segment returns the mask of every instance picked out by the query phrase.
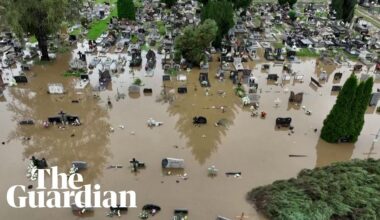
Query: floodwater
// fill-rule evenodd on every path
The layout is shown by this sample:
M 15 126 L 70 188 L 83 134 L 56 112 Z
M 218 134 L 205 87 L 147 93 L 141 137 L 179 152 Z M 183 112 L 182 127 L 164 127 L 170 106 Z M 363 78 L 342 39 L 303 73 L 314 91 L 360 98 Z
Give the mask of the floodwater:
M 173 76 L 171 82 L 162 83 L 161 55 L 158 56 L 154 77 L 146 77 L 144 68 L 134 70 L 134 75 L 128 70 L 112 76 L 112 82 L 106 90 L 97 91 L 98 74 L 96 69 L 90 76 L 92 84 L 83 90 L 74 90 L 75 78 L 63 77 L 63 73 L 67 70 L 72 54 L 62 54 L 53 64 L 37 65 L 28 74 L 29 84 L 7 88 L 0 103 L 1 127 L 0 140 L 6 143 L 0 147 L 1 160 L 0 173 L 1 182 L 0 189 L 0 219 L 80 219 L 68 209 L 13 209 L 7 205 L 5 197 L 7 189 L 13 185 L 37 185 L 26 177 L 26 169 L 30 156 L 45 157 L 50 166 L 58 166 L 61 172 L 68 172 L 73 160 L 82 160 L 88 162 L 89 168 L 82 173 L 86 184 L 100 183 L 102 190 L 136 190 L 138 209 L 130 209 L 124 218 L 136 219 L 143 204 L 152 203 L 160 205 L 163 210 L 151 219 L 170 219 L 175 208 L 189 208 L 189 218 L 199 220 L 215 219 L 218 214 L 235 220 L 243 211 L 249 219 L 263 219 L 245 199 L 245 194 L 254 187 L 269 184 L 276 180 L 294 177 L 302 169 L 323 166 L 338 161 L 344 161 L 354 158 L 380 157 L 380 146 L 372 142 L 379 128 L 380 118 L 373 108 L 368 110 L 365 119 L 365 125 L 357 143 L 336 145 L 326 143 L 318 138 L 323 120 L 336 100 L 336 94 L 331 94 L 332 74 L 320 89 L 310 83 L 310 76 L 316 77 L 324 69 L 330 74 L 339 71 L 345 73 L 338 85 L 342 85 L 353 69 L 346 64 L 339 66 L 319 63 L 317 69 L 315 60 L 303 60 L 292 65 L 293 70 L 304 75 L 304 82 L 283 82 L 283 87 L 267 82 L 266 73 L 260 70 L 264 60 L 245 63 L 251 68 L 259 83 L 260 103 L 259 111 L 268 112 L 266 119 L 251 117 L 249 109 L 242 107 L 240 99 L 234 94 L 232 82 L 227 78 L 223 81 L 214 78 L 218 66 L 217 62 L 211 62 L 209 75 L 211 86 L 207 96 L 205 88 L 200 87 L 198 79 L 199 69 L 180 72 L 187 75 L 187 82 L 177 82 Z M 61 110 L 80 117 L 83 125 L 76 127 L 68 126 L 64 128 L 53 127 L 43 128 L 40 122 L 50 116 L 56 115 Z M 185 169 L 181 174 L 187 174 L 187 181 L 176 174 L 169 175 L 161 167 L 161 159 L 167 157 L 185 158 Z M 129 95 L 128 88 L 136 76 L 145 84 L 141 88 L 153 88 L 153 95 Z M 274 128 L 276 117 L 292 117 L 295 134 Z M 47 83 L 62 83 L 67 91 L 64 95 L 47 95 Z M 302 106 L 288 105 L 289 92 L 305 92 Z M 145 162 L 147 167 L 134 174 L 129 167 L 129 161 L 133 158 Z M 196 128 L 192 123 L 192 117 L 201 115 L 208 119 L 208 124 Z M 93 215 L 84 215 L 90 219 L 105 219 L 106 209 L 96 209 Z M 217 177 L 208 177 L 206 169 L 214 164 L 219 170 Z M 163 126 L 149 128 L 145 122 L 150 118 L 163 122 Z M 37 121 L 36 125 L 28 126 L 17 125 L 17 120 L 32 119 Z M 188 93 L 183 95 L 175 93 L 178 85 L 187 85 Z M 223 173 L 239 170 L 242 174 L 240 178 L 228 177 Z M 171 102 L 165 102 L 160 95 L 163 90 L 173 98 Z M 282 73 L 282 66 L 271 65 L 270 73 Z M 111 165 L 123 165 L 122 169 L 107 169 Z M 225 126 L 214 126 L 218 120 L 223 120 Z M 109 97 L 112 103 L 112 109 L 106 104 Z M 282 101 L 277 107 L 274 100 L 278 98 Z M 305 157 L 289 157 L 290 153 Z M 310 110 L 312 115 L 306 115 L 304 110 Z M 380 86 L 377 81 L 374 90 Z M 124 93 L 126 98 L 118 99 Z M 143 63 L 145 67 L 145 53 Z

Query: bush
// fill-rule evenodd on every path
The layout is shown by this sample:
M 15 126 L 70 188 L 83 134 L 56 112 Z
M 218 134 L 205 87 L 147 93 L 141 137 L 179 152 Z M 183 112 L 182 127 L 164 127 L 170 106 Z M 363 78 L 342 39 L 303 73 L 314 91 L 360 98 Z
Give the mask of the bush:
M 255 204 L 258 210 L 263 213 L 270 219 L 276 220 L 293 219 L 304 219 L 327 220 L 334 219 L 338 220 L 349 219 L 378 219 L 380 216 L 380 200 L 378 199 L 380 196 L 380 160 L 367 159 L 369 160 L 354 160 L 347 162 L 342 162 L 321 168 L 316 168 L 312 170 L 305 169 L 300 172 L 297 177 L 287 180 L 276 181 L 270 185 L 256 188 L 247 194 L 247 199 Z
M 133 0 L 118 0 L 117 5 L 118 16 L 119 18 L 123 18 L 129 20 L 135 20 L 136 15 L 136 9 Z
M 138 86 L 142 85 L 142 80 L 138 78 L 136 78 L 133 83 L 133 85 L 138 85 Z

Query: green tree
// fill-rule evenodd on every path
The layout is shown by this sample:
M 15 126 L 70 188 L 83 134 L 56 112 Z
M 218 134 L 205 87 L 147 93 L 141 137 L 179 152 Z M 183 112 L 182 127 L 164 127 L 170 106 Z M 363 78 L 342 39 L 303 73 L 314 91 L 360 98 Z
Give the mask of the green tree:
M 335 10 L 337 19 L 341 19 L 345 22 L 351 22 L 352 19 L 354 15 L 355 9 L 356 3 L 357 5 L 357 0 L 332 0 L 332 1 L 331 5 L 333 10 Z
M 297 15 L 295 11 L 293 10 L 291 10 L 291 12 L 290 10 L 288 14 L 291 20 L 294 21 L 297 19 Z
M 221 0 L 223 1 L 209 1 L 203 8 L 201 12 L 201 17 L 202 21 L 206 20 L 207 19 L 213 19 L 216 23 L 218 27 L 218 30 L 216 38 L 214 42 L 214 46 L 219 47 L 223 38 L 233 26 L 234 25 L 233 14 L 233 8 L 231 3 L 225 0 Z
M 202 24 L 197 27 L 189 26 L 185 27 L 182 35 L 178 36 L 175 41 L 176 57 L 180 54 L 188 61 L 195 65 L 199 65 L 201 61 L 205 58 L 204 50 L 209 46 L 211 42 L 215 39 L 218 28 L 214 20 L 206 19 Z
M 361 82 L 358 87 L 357 86 L 355 101 L 354 99 L 352 110 L 352 118 L 351 122 L 353 127 L 354 127 L 354 132 L 351 136 L 353 137 L 352 142 L 356 142 L 358 137 L 359 136 L 364 125 L 364 116 L 370 101 L 371 96 L 372 92 L 372 89 L 374 82 L 372 77 L 363 82 Z
M 358 85 L 356 76 L 352 74 L 345 83 L 337 98 L 336 103 L 324 122 L 321 132 L 321 138 L 328 142 L 335 143 L 339 142 L 339 139 L 344 137 L 349 139 L 350 142 L 356 142 L 364 125 L 364 116 L 370 100 L 373 84 L 373 78 L 370 78 Z
M 119 18 L 123 18 L 129 20 L 135 20 L 136 18 L 136 9 L 133 0 L 118 0 L 117 4 L 118 12 L 118 16 Z
M 292 9 L 295 3 L 296 5 L 297 0 L 288 0 L 289 5 Z
M 357 3 L 357 0 L 345 0 L 343 6 L 343 11 L 342 18 L 344 22 L 351 22 L 351 21 L 354 16 L 355 11 L 355 7 Z
M 174 4 L 178 1 L 176 0 L 161 0 L 161 2 L 166 4 L 166 6 L 170 8 L 174 5 L 176 5 Z
M 0 0 L 0 4 L 7 9 L 4 11 L 7 22 L 15 33 L 21 38 L 23 34 L 30 34 L 35 36 L 38 42 L 38 46 L 41 52 L 41 60 L 49 61 L 48 50 L 48 37 L 58 32 L 63 22 L 72 21 L 79 18 L 79 11 L 82 5 L 82 0 L 74 0 L 70 1 L 64 0 Z
M 324 119 L 323 126 L 321 132 L 321 138 L 328 142 L 333 143 L 337 143 L 340 139 L 345 137 L 352 138 L 351 135 L 355 133 L 355 130 L 350 121 L 352 116 L 351 109 L 353 101 L 355 98 L 357 87 L 357 80 L 356 76 L 352 74 L 347 80 L 344 85 L 338 96 L 335 104 L 325 120 Z
M 239 9 L 239 8 L 246 9 L 251 5 L 252 1 L 253 0 L 230 0 L 231 2 L 234 6 L 234 8 Z
M 278 4 L 283 5 L 284 5 L 288 4 L 292 9 L 294 5 L 297 1 L 298 0 L 278 0 Z

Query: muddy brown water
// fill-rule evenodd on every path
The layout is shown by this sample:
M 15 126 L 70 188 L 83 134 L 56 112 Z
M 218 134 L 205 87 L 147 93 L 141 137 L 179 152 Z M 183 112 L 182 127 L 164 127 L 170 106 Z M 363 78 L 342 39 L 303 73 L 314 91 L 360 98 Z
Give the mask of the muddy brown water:
M 6 204 L 5 193 L 10 186 L 18 184 L 27 185 L 37 183 L 29 181 L 25 175 L 30 156 L 45 157 L 50 166 L 58 166 L 61 172 L 68 172 L 72 160 L 82 160 L 88 162 L 90 168 L 82 173 L 86 183 L 100 183 L 103 190 L 136 190 L 138 209 L 131 209 L 123 218 L 136 219 L 142 205 L 149 203 L 159 204 L 163 210 L 151 219 L 170 219 L 175 208 L 189 208 L 189 218 L 199 220 L 215 219 L 218 214 L 234 219 L 243 212 L 251 219 L 264 219 L 245 199 L 245 194 L 254 187 L 269 184 L 276 180 L 294 177 L 301 169 L 327 165 L 333 162 L 356 158 L 379 157 L 380 146 L 372 142 L 380 124 L 380 116 L 370 108 L 365 117 L 366 123 L 357 143 L 336 145 L 326 143 L 318 138 L 323 120 L 335 101 L 337 95 L 331 94 L 332 74 L 320 89 L 310 84 L 310 76 L 316 77 L 321 70 L 316 68 L 316 60 L 305 60 L 291 66 L 295 72 L 305 75 L 304 82 L 285 82 L 283 87 L 266 83 L 266 73 L 261 72 L 262 60 L 248 63 L 259 83 L 260 99 L 260 110 L 269 113 L 265 119 L 251 117 L 249 109 L 242 107 L 240 99 L 234 95 L 232 82 L 228 79 L 221 81 L 214 78 L 218 66 L 218 62 L 211 63 L 209 77 L 211 81 L 211 87 L 206 97 L 206 90 L 199 85 L 197 69 L 180 72 L 187 75 L 187 82 L 176 82 L 175 77 L 163 87 L 162 73 L 159 54 L 154 76 L 145 78 L 145 68 L 135 69 L 134 77 L 126 68 L 124 73 L 113 75 L 111 84 L 108 89 L 100 92 L 92 89 L 97 86 L 98 75 L 95 69 L 91 75 L 91 85 L 82 91 L 74 90 L 75 78 L 63 77 L 63 72 L 67 69 L 71 54 L 62 54 L 53 64 L 38 65 L 27 73 L 30 83 L 5 89 L 4 98 L 0 103 L 1 125 L 0 139 L 6 143 L 1 145 L 0 188 L 0 219 L 79 219 L 68 209 L 13 209 Z M 56 115 L 61 110 L 80 117 L 84 125 L 76 127 L 68 126 L 64 129 L 56 127 L 43 128 L 40 122 L 50 116 Z M 165 157 L 185 158 L 185 169 L 181 174 L 187 173 L 188 179 L 184 180 L 176 174 L 168 175 L 161 167 L 161 160 Z M 153 88 L 153 95 L 128 95 L 128 87 L 136 76 L 143 80 L 144 88 Z M 275 119 L 282 116 L 292 117 L 295 134 L 289 134 L 289 130 L 275 129 Z M 63 83 L 67 93 L 63 95 L 47 95 L 47 83 Z M 344 65 L 321 67 L 329 73 L 340 71 L 344 73 L 340 86 L 351 72 L 351 67 Z M 288 105 L 289 91 L 305 93 L 302 106 Z M 134 175 L 129 167 L 129 162 L 133 157 L 146 163 L 147 167 Z M 192 118 L 200 114 L 208 119 L 208 125 L 197 127 L 192 125 Z M 169 95 L 175 90 L 174 101 L 165 103 L 159 98 L 163 88 Z M 97 209 L 88 219 L 105 219 L 106 209 Z M 219 174 L 213 178 L 207 176 L 207 168 L 214 164 L 219 170 Z M 145 123 L 150 118 L 163 122 L 163 126 L 150 128 Z M 17 125 L 17 120 L 32 119 L 37 121 L 36 125 L 28 126 Z M 241 178 L 226 177 L 223 172 L 242 171 Z M 188 93 L 183 95 L 177 94 L 175 89 L 180 85 L 187 85 Z M 282 73 L 282 66 L 271 66 L 269 73 Z M 227 125 L 215 127 L 215 122 L 222 119 Z M 124 99 L 116 100 L 117 92 L 126 94 Z M 111 165 L 122 165 L 123 169 L 106 169 Z M 306 157 L 289 157 L 290 154 L 306 155 Z M 274 101 L 278 97 L 282 102 L 276 107 Z M 112 102 L 112 109 L 107 106 L 108 96 Z M 311 116 L 305 115 L 305 110 L 313 111 Z M 374 89 L 380 86 L 377 82 Z M 71 102 L 79 99 L 79 103 Z

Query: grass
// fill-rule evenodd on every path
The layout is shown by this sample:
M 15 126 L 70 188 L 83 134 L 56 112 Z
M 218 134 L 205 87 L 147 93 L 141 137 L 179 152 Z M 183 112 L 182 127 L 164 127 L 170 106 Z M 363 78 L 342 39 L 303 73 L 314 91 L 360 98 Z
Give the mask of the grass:
M 113 3 L 113 7 L 111 10 L 110 14 L 107 18 L 100 20 L 95 21 L 90 24 L 89 26 L 89 30 L 87 36 L 88 39 L 91 40 L 95 40 L 101 36 L 108 28 L 108 24 L 110 21 L 112 17 L 117 16 L 117 9 L 115 6 L 115 2 L 116 4 L 117 0 L 111 0 L 112 5 Z M 104 0 L 100 1 L 102 2 L 106 1 Z
M 319 57 L 320 54 L 316 51 L 312 49 L 306 48 L 301 48 L 300 50 L 296 52 L 296 56 L 303 57 Z
M 62 75 L 65 77 L 80 77 L 81 76 L 81 72 L 77 71 L 71 71 L 73 72 L 69 71 L 67 71 Z
M 279 41 L 280 42 L 275 42 L 273 46 L 275 46 L 273 47 L 277 49 L 278 48 L 283 48 L 284 47 L 283 43 Z
M 36 37 L 33 35 L 34 36 L 30 36 L 28 40 L 30 41 L 28 42 L 34 43 L 38 42 L 37 41 Z
M 170 68 L 165 72 L 171 76 L 177 76 L 178 74 L 178 70 L 174 68 Z
M 131 37 L 131 43 L 135 44 L 138 43 L 139 39 L 137 36 L 138 35 L 133 34 Z
M 71 33 L 70 31 L 70 35 L 73 35 L 78 36 L 82 33 L 82 29 L 81 28 L 78 28 L 74 29 Z
M 134 4 L 136 8 L 142 8 L 143 6 L 143 4 L 142 0 L 134 0 Z
M 142 80 L 139 78 L 137 78 L 133 81 L 133 85 L 141 86 L 142 84 Z
M 245 97 L 246 95 L 246 93 L 243 87 L 241 86 L 239 86 L 235 88 L 235 94 L 241 98 Z
M 141 50 L 143 51 L 147 51 L 151 48 L 146 44 L 145 44 L 141 46 Z
M 162 36 L 166 34 L 166 29 L 165 25 L 163 21 L 157 21 L 156 23 L 159 34 Z
M 325 220 L 336 219 L 334 220 L 353 219 L 361 220 L 376 219 L 380 217 L 380 176 L 380 160 L 369 159 L 367 160 L 354 160 L 347 162 L 342 162 L 321 168 L 316 168 L 312 170 L 306 169 L 301 171 L 296 178 L 285 180 L 275 181 L 273 184 L 256 188 L 247 194 L 247 199 L 255 204 L 258 211 L 264 213 L 268 218 L 273 220 L 296 219 Z

